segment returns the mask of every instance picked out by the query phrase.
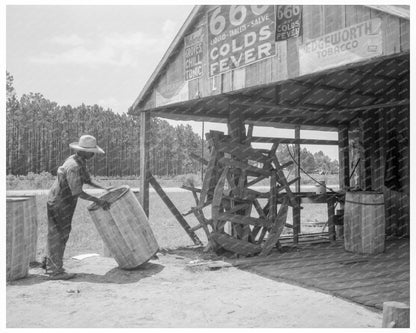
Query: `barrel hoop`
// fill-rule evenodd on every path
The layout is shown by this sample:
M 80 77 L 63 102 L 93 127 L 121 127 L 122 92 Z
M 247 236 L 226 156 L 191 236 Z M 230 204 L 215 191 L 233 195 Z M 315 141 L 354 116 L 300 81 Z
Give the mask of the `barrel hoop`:
M 130 189 L 130 187 L 128 186 L 123 186 L 113 189 L 112 189 L 98 198 L 103 199 L 109 202 L 110 204 L 116 201 L 126 194 Z M 96 210 L 100 207 L 97 203 L 94 202 L 88 206 L 87 209 L 91 211 Z
M 377 206 L 384 205 L 384 202 L 380 203 L 366 203 L 353 201 L 347 200 L 344 201 L 346 202 L 360 205 L 371 206 Z

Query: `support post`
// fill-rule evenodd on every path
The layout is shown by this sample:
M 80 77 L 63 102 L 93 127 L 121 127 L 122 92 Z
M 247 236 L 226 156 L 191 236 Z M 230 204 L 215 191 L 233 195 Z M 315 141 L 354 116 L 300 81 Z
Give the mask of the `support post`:
M 339 182 L 341 190 L 345 190 L 350 187 L 350 179 L 349 156 L 349 147 L 348 126 L 342 126 L 338 128 L 339 152 Z
M 140 180 L 141 178 L 140 187 L 140 193 L 139 195 L 140 203 L 146 215 L 149 217 L 149 181 L 148 177 L 149 167 L 149 154 L 150 144 L 149 140 L 150 126 L 150 113 L 142 111 L 140 114 Z
M 296 142 L 295 147 L 295 156 L 296 162 L 295 173 L 295 177 L 299 179 L 295 182 L 295 191 L 300 192 L 300 185 L 301 180 L 300 175 L 300 165 L 301 161 L 300 156 L 300 142 L 299 144 L 300 136 L 300 126 L 295 126 L 295 138 Z M 299 238 L 299 234 L 301 230 L 301 212 L 299 204 L 297 207 L 292 207 L 293 219 L 293 243 L 298 245 Z
M 410 328 L 410 308 L 408 304 L 392 301 L 388 302 L 383 302 L 383 311 L 382 328 Z
M 330 198 L 327 199 L 328 219 L 328 232 L 329 240 L 332 242 L 336 240 L 336 233 L 334 220 L 335 218 L 335 198 L 330 197 Z
M 364 112 L 363 119 L 361 125 L 361 131 L 363 140 L 362 141 L 363 145 L 364 165 L 364 172 L 363 191 L 372 191 L 372 177 L 373 173 L 372 166 L 372 162 L 374 154 L 374 126 L 372 117 L 368 115 L 368 112 Z
M 229 114 L 227 124 L 228 130 L 228 134 L 231 138 L 231 142 L 235 144 L 244 144 L 246 140 L 246 133 L 245 129 L 244 120 L 241 114 L 235 106 L 229 105 Z M 242 174 L 241 177 L 245 178 L 241 180 L 237 177 L 233 180 L 237 186 L 240 180 L 244 185 L 247 181 L 247 177 Z M 231 222 L 227 231 L 232 235 L 234 235 L 234 229 Z M 236 214 L 245 215 L 245 209 L 240 211 L 236 212 Z M 241 227 L 237 224 L 236 227 L 238 229 Z

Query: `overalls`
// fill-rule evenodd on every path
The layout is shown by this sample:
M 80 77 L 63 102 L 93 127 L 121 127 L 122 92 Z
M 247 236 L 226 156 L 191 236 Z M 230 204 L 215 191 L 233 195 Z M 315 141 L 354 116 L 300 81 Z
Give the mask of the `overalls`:
M 48 268 L 54 273 L 58 273 L 63 272 L 63 257 L 66 245 L 71 229 L 71 223 L 79 195 L 82 191 L 82 186 L 91 182 L 90 176 L 86 168 L 86 160 L 77 155 L 71 155 L 57 171 L 57 177 L 49 193 L 47 204 L 48 226 L 48 231 L 47 244 L 49 261 Z

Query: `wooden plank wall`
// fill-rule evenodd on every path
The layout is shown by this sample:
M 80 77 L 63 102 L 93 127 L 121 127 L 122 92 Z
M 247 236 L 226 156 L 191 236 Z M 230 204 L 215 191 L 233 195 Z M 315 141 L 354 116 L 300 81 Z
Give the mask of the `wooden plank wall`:
M 208 37 L 206 32 L 207 16 L 205 12 L 196 23 L 193 30 L 201 27 L 205 30 L 204 56 L 203 77 L 186 82 L 189 92 L 189 100 L 228 92 L 257 85 L 280 81 L 299 76 L 299 60 L 298 51 L 299 45 L 305 41 L 357 23 L 378 17 L 382 19 L 383 41 L 383 54 L 388 55 L 409 50 L 410 25 L 408 21 L 364 6 L 350 5 L 345 6 L 339 5 L 304 5 L 303 10 L 303 35 L 298 38 L 293 38 L 283 42 L 276 43 L 277 55 L 259 62 L 225 73 L 209 78 L 208 71 L 207 51 L 208 47 Z M 155 107 L 155 90 L 163 91 L 170 85 L 178 84 L 178 80 L 184 81 L 183 66 L 183 46 L 182 49 L 172 57 L 167 69 L 162 71 L 152 92 L 144 103 L 144 109 Z M 217 7 L 212 5 L 207 7 L 206 11 Z

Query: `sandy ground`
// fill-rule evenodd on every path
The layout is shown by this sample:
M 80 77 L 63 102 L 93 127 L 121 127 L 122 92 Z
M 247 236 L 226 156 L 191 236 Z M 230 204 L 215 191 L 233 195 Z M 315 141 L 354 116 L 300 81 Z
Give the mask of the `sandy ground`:
M 302 328 L 323 327 L 341 328 L 360 327 L 381 327 L 382 314 L 352 303 L 321 293 L 284 283 L 278 282 L 232 267 L 227 267 L 211 270 L 195 251 L 178 251 L 158 253 L 159 259 L 150 261 L 140 269 L 128 271 L 118 269 L 114 259 L 100 256 L 80 260 L 68 259 L 65 264 L 68 271 L 78 273 L 75 279 L 67 281 L 48 281 L 42 275 L 43 271 L 38 268 L 30 269 L 30 277 L 7 284 L 7 327 L 51 327 L 55 328 L 102 327 L 114 328 L 135 327 L 202 327 L 206 328 L 229 327 L 276 327 L 283 328 L 298 327 Z

